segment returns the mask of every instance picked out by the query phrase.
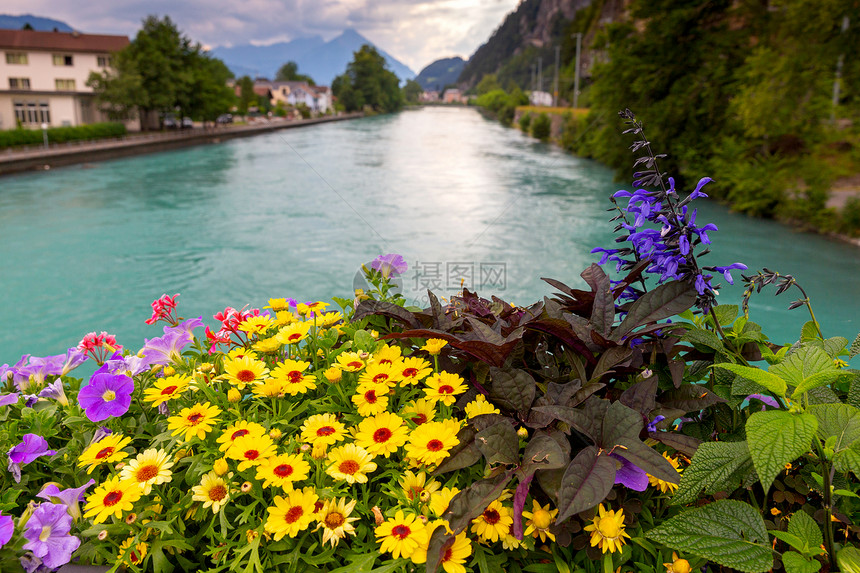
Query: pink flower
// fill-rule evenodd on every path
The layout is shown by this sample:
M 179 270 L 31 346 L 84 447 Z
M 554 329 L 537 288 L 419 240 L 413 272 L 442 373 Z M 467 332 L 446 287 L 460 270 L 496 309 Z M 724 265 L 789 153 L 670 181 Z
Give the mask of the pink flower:
M 111 335 L 104 331 L 99 334 L 93 332 L 89 333 L 82 339 L 77 348 L 82 352 L 91 356 L 99 365 L 103 364 L 105 358 L 117 351 L 121 351 L 123 347 L 117 344 L 115 336 Z
M 153 324 L 159 320 L 163 320 L 175 326 L 181 319 L 173 316 L 173 312 L 176 308 L 176 298 L 180 295 L 177 293 L 171 297 L 165 294 L 151 303 L 153 311 L 152 317 L 144 322 L 147 324 Z

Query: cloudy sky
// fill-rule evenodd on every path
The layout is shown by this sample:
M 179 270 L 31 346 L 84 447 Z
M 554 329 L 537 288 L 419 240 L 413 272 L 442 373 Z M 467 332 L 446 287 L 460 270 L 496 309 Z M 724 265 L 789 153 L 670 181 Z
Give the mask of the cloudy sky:
M 416 73 L 436 59 L 458 55 L 467 58 L 486 41 L 508 12 L 516 8 L 518 0 L 185 0 L 3 0 L 2 12 L 13 15 L 30 14 L 62 20 L 81 32 L 123 34 L 133 37 L 148 14 L 169 15 L 184 33 L 194 40 L 211 47 L 252 43 L 265 44 L 318 34 L 328 41 L 347 27 L 353 27 L 378 46 L 412 68 Z

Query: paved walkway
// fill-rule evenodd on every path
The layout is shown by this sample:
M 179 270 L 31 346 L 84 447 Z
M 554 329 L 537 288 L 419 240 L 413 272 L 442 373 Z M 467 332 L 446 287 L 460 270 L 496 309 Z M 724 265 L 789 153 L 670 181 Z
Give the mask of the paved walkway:
M 322 123 L 358 118 L 364 115 L 359 113 L 302 120 L 287 121 L 283 120 L 260 121 L 247 125 L 235 125 L 200 128 L 179 131 L 132 134 L 123 137 L 91 141 L 83 141 L 52 145 L 48 148 L 32 146 L 22 149 L 9 149 L 0 151 L 0 175 L 30 170 L 49 169 L 53 167 L 173 149 L 207 143 L 216 143 L 226 139 L 251 136 L 275 130 L 300 127 Z

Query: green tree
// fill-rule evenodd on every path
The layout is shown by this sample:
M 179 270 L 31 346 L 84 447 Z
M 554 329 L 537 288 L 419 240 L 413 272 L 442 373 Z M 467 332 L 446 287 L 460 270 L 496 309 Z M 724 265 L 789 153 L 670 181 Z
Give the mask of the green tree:
M 479 96 L 497 89 L 501 89 L 501 85 L 499 82 L 496 74 L 485 74 L 476 87 L 476 91 Z
M 403 96 L 405 101 L 410 104 L 414 104 L 418 103 L 420 97 L 424 91 L 420 84 L 414 80 L 408 80 L 403 88 Z
M 316 85 L 313 79 L 308 75 L 298 73 L 298 64 L 293 61 L 288 61 L 280 67 L 276 74 L 275 79 L 277 81 L 293 81 L 304 82 L 311 86 L 315 86 Z
M 400 109 L 403 103 L 403 95 L 399 87 L 399 81 L 396 75 L 387 68 L 384 59 L 375 48 L 369 45 L 363 45 L 354 55 L 353 61 L 348 65 L 346 73 L 336 78 L 332 85 L 333 93 L 348 112 L 360 110 L 367 106 L 378 112 L 392 112 Z
M 251 106 L 256 104 L 257 100 L 257 97 L 254 91 L 254 83 L 248 75 L 242 77 L 238 80 L 237 84 L 240 90 L 239 97 L 238 110 L 240 114 L 246 114 Z

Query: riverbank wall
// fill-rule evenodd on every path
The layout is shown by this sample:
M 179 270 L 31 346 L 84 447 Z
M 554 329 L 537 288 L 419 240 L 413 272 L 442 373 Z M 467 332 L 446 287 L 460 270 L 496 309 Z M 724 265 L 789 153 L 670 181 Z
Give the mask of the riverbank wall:
M 236 138 L 252 136 L 283 129 L 296 128 L 363 117 L 362 112 L 335 116 L 292 121 L 276 120 L 246 125 L 237 125 L 197 128 L 187 131 L 138 134 L 107 140 L 77 142 L 43 148 L 20 150 L 7 150 L 0 153 L 0 176 L 29 171 L 46 170 L 57 167 L 94 162 L 142 154 L 173 150 L 196 145 L 213 144 Z

